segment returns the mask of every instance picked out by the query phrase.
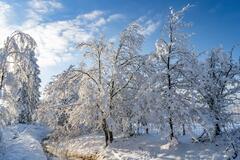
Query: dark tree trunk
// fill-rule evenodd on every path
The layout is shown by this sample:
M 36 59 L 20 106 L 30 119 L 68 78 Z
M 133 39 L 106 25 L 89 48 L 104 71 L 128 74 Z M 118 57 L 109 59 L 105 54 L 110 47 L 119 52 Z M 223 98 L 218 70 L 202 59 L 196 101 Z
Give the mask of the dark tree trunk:
M 138 119 L 137 131 L 138 136 L 140 133 L 139 129 L 140 129 L 139 125 L 140 127 L 140 123 Z
M 215 134 L 216 136 L 221 134 L 221 128 L 220 130 L 219 119 L 218 114 L 219 113 L 215 112 L 215 117 L 216 121 L 215 126 Z
M 108 144 L 113 142 L 114 138 L 113 137 L 113 132 L 109 130 L 105 117 L 102 121 L 102 127 L 105 137 L 105 145 L 108 146 Z
M 147 127 L 145 131 L 146 131 L 146 135 L 147 134 L 149 133 L 149 129 Z
M 182 128 L 183 129 L 182 132 L 183 130 L 183 135 L 186 135 L 185 126 L 183 123 Z
M 170 140 L 172 140 L 174 136 L 173 126 L 172 117 L 170 115 L 169 119 L 169 123 L 170 131 Z
M 170 140 L 172 140 L 174 136 L 173 125 L 171 110 L 171 106 L 168 106 L 169 112 L 169 119 L 170 135 Z M 171 90 L 172 86 L 171 76 L 168 72 L 167 76 L 168 82 L 168 87 L 169 91 Z M 167 68 L 169 72 L 170 70 L 170 63 L 171 65 L 170 59 L 170 55 L 169 57 L 168 55 L 167 62 Z M 172 44 L 173 40 L 172 29 L 170 25 L 171 34 L 170 35 L 170 41 Z M 172 47 L 173 46 L 169 45 L 169 55 L 172 53 Z M 168 95 L 169 97 L 172 95 Z
M 215 124 L 215 136 L 220 135 L 221 131 L 219 123 L 218 122 L 219 120 L 216 116 L 216 120 L 217 122 Z
M 106 122 L 106 119 L 103 119 L 102 122 L 102 127 L 105 137 L 105 145 L 108 146 L 109 136 Z
M 113 132 L 112 131 L 108 131 L 109 137 L 109 142 L 112 143 L 114 139 L 113 136 Z
M 214 134 L 215 136 L 220 135 L 221 131 L 219 123 L 219 119 L 218 114 L 219 114 L 215 107 L 214 106 L 215 102 L 214 104 L 214 100 L 212 97 L 208 103 L 210 110 L 214 113 L 215 119 L 216 123 L 215 121 L 214 131 L 215 133 Z
M 221 131 L 218 123 L 216 123 L 215 128 L 215 135 L 220 135 Z

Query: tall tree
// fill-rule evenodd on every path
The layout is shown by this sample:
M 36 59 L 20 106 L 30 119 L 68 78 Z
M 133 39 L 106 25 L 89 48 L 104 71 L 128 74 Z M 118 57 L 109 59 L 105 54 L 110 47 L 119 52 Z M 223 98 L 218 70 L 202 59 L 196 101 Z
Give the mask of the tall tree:
M 90 57 L 90 60 L 92 60 L 90 69 L 87 70 L 83 68 L 79 68 L 79 72 L 89 79 L 91 83 L 90 87 L 95 90 L 93 91 L 96 99 L 94 107 L 95 106 L 99 112 L 100 119 L 101 123 L 101 127 L 104 132 L 106 140 L 106 146 L 113 141 L 113 129 L 116 128 L 117 109 L 117 105 L 118 101 L 116 100 L 122 91 L 125 90 L 132 80 L 134 75 L 139 68 L 138 59 L 138 52 L 143 42 L 143 36 L 141 32 L 141 27 L 136 23 L 132 23 L 121 34 L 118 46 L 115 48 L 114 44 L 108 42 L 103 38 L 96 39 L 90 42 L 80 43 L 79 47 L 85 49 L 86 56 Z
M 200 103 L 209 110 L 208 114 L 210 114 L 212 120 L 213 128 L 211 132 L 211 137 L 218 135 L 223 131 L 226 124 L 230 120 L 229 111 L 230 108 L 238 103 L 238 94 L 240 90 L 240 69 L 239 62 L 234 61 L 233 56 L 232 56 L 235 46 L 228 52 L 224 51 L 223 48 L 217 48 L 213 49 L 206 55 L 207 59 L 204 61 L 192 61 L 191 66 L 186 71 L 184 76 L 190 81 L 188 82 L 192 85 L 192 89 L 198 93 L 194 95 L 197 96 L 198 103 Z
M 7 73 L 6 77 L 5 84 L 4 94 L 8 102 L 18 110 L 19 118 L 19 122 L 31 122 L 33 112 L 36 108 L 39 101 L 40 94 L 39 90 L 40 84 L 40 80 L 39 76 L 40 72 L 36 57 L 35 53 L 36 43 L 32 37 L 20 31 L 15 31 L 11 36 L 7 38 L 4 49 L 4 53 L 6 56 L 6 62 L 5 62 Z
M 188 45 L 188 39 L 190 35 L 182 31 L 191 25 L 183 21 L 184 13 L 191 5 L 187 5 L 180 10 L 176 11 L 170 7 L 170 12 L 167 23 L 164 26 L 164 30 L 166 34 L 166 39 L 160 39 L 156 44 L 156 52 L 150 55 L 146 63 L 148 65 L 147 74 L 150 75 L 148 84 L 146 86 L 149 90 L 148 94 L 153 95 L 148 97 L 152 99 L 148 101 L 154 104 L 150 105 L 158 112 L 161 118 L 164 122 L 167 121 L 170 132 L 169 135 L 170 141 L 175 137 L 174 130 L 174 121 L 176 122 L 183 121 L 184 116 L 186 112 L 185 111 L 187 107 L 184 108 L 184 106 L 188 106 L 183 98 L 184 94 L 183 89 L 181 85 L 182 77 L 179 71 L 183 69 L 183 65 L 185 62 L 186 57 L 191 51 Z M 157 96 L 154 100 L 151 96 Z M 178 119 L 181 117 L 182 119 Z

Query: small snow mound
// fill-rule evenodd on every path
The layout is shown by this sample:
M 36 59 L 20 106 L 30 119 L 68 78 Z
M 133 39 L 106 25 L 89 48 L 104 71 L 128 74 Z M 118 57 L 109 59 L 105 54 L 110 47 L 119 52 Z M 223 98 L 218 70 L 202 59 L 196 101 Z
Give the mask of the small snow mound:
M 169 149 L 174 147 L 178 145 L 180 143 L 178 141 L 174 136 L 171 141 L 167 143 L 160 146 L 160 149 L 163 150 L 169 150 Z

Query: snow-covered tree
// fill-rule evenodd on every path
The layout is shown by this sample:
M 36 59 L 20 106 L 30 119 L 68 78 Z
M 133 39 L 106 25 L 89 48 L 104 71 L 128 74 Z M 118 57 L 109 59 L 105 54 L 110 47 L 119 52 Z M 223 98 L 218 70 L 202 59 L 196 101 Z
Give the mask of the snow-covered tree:
M 183 32 L 183 28 L 189 27 L 190 24 L 184 22 L 183 19 L 184 13 L 191 5 L 187 5 L 178 11 L 174 11 L 171 7 L 167 23 L 165 24 L 164 29 L 167 35 L 167 40 L 161 39 L 156 43 L 156 50 L 154 54 L 152 54 L 146 62 L 149 65 L 150 69 L 148 69 L 149 80 L 145 87 L 147 87 L 150 100 L 149 101 L 158 113 L 159 120 L 163 125 L 167 122 L 170 132 L 169 136 L 171 140 L 175 137 L 174 132 L 174 122 L 180 122 L 184 121 L 185 114 L 187 109 L 189 105 L 187 103 L 182 97 L 185 96 L 184 88 L 182 88 L 181 83 L 182 77 L 179 71 L 183 69 L 183 65 L 185 61 L 186 56 L 191 53 L 187 42 L 190 35 Z
M 81 67 L 78 71 L 85 76 L 88 84 L 84 85 L 89 89 L 81 90 L 80 97 L 85 97 L 86 99 L 81 101 L 89 102 L 93 108 L 91 108 L 95 111 L 97 120 L 99 119 L 101 127 L 104 132 L 106 140 L 106 145 L 113 140 L 113 132 L 117 127 L 118 115 L 119 107 L 120 93 L 128 87 L 134 76 L 134 75 L 140 67 L 140 65 L 137 60 L 139 57 L 138 53 L 141 46 L 143 42 L 143 36 L 141 31 L 141 27 L 136 23 L 132 23 L 123 31 L 120 37 L 119 43 L 116 48 L 113 43 L 106 41 L 103 37 L 87 42 L 80 43 L 79 46 L 81 49 L 85 50 L 85 56 L 89 57 L 91 63 L 88 69 Z M 90 91 L 92 93 L 86 93 Z M 85 107 L 90 105 L 84 105 Z
M 192 61 L 192 65 L 186 69 L 185 75 L 184 75 L 189 82 L 192 86 L 192 90 L 196 91 L 196 95 L 192 95 L 201 105 L 209 110 L 208 114 L 209 114 L 211 118 L 211 122 L 213 125 L 211 133 L 213 137 L 220 134 L 224 130 L 224 126 L 228 123 L 231 117 L 228 113 L 231 109 L 231 106 L 235 106 L 238 102 L 238 94 L 240 91 L 240 80 L 239 78 L 240 74 L 240 70 L 239 62 L 234 61 L 232 56 L 233 52 L 235 46 L 230 52 L 226 52 L 223 48 L 216 48 L 211 50 L 207 55 L 207 59 L 203 61 Z
M 39 76 L 40 72 L 39 68 L 37 64 L 37 61 L 35 53 L 36 43 L 33 38 L 29 35 L 19 31 L 15 31 L 11 36 L 7 38 L 5 45 L 3 49 L 3 53 L 5 56 L 5 69 L 8 73 L 5 75 L 3 94 L 3 99 L 10 107 L 14 107 L 18 112 L 19 122 L 30 122 L 32 118 L 31 117 L 39 101 L 40 94 L 39 90 L 40 84 L 40 80 Z
M 81 80 L 82 75 L 75 72 L 76 67 L 72 66 L 71 65 L 68 69 L 57 75 L 53 77 L 53 79 L 45 88 L 43 94 L 43 99 L 39 105 L 34 115 L 36 120 L 47 124 L 52 128 L 65 127 L 67 127 L 68 123 L 67 122 L 67 117 L 69 116 L 63 116 L 65 115 L 69 115 L 70 110 L 77 105 L 79 98 L 79 92 Z
M 74 66 L 70 66 L 67 70 L 63 71 L 64 72 L 53 77 L 53 79 L 46 87 L 43 94 L 44 98 L 42 99 L 47 102 L 56 105 L 60 105 L 71 104 L 75 103 L 78 99 L 78 95 L 79 85 L 81 79 L 81 75 L 77 77 L 76 75 Z

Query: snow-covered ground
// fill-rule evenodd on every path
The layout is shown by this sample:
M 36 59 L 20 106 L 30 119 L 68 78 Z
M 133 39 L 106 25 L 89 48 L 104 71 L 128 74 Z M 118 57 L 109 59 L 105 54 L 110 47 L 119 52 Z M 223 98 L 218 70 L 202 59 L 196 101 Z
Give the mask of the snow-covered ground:
M 161 135 L 151 134 L 149 135 L 145 135 L 128 138 L 116 138 L 113 144 L 106 148 L 104 148 L 104 137 L 95 135 L 87 136 L 82 137 L 69 140 L 61 141 L 60 143 L 56 143 L 50 144 L 51 148 L 49 149 L 56 153 L 55 154 L 74 157 L 74 156 L 79 157 L 81 156 L 86 157 L 92 155 L 96 155 L 97 159 L 118 160 L 221 160 L 226 159 L 224 152 L 225 147 L 208 142 L 204 143 L 192 143 L 190 139 L 186 137 L 179 138 L 179 144 L 167 150 L 165 149 L 160 149 L 160 146 L 165 144 L 167 142 L 159 139 Z
M 3 129 L 3 142 L 1 148 L 2 146 L 3 151 L 1 159 L 4 160 L 47 160 L 47 158 L 42 148 L 41 144 L 41 140 L 46 136 L 49 131 L 46 127 L 39 125 L 31 125 L 17 124 L 19 125 L 9 126 Z
M 161 139 L 159 134 L 150 134 L 146 135 L 135 136 L 128 138 L 119 137 L 115 139 L 113 143 L 106 148 L 104 146 L 104 137 L 99 135 L 90 135 L 78 137 L 78 138 L 62 140 L 58 142 L 51 142 L 45 143 L 46 149 L 50 152 L 62 158 L 54 158 L 63 160 L 68 158 L 72 159 L 76 159 L 83 157 L 93 160 L 97 159 L 99 160 L 103 159 L 110 160 L 219 160 L 226 159 L 226 156 L 224 152 L 225 148 L 221 143 L 221 141 L 216 141 L 219 143 L 204 142 L 206 143 L 193 143 L 189 137 L 180 137 L 175 145 L 169 149 L 165 149 L 167 145 L 167 141 Z M 2 160 L 47 160 L 47 157 L 43 150 L 41 143 L 42 139 L 50 132 L 46 127 L 39 125 L 29 125 L 17 124 L 19 125 L 9 126 L 3 129 L 3 142 L 1 147 L 3 152 L 0 158 Z

